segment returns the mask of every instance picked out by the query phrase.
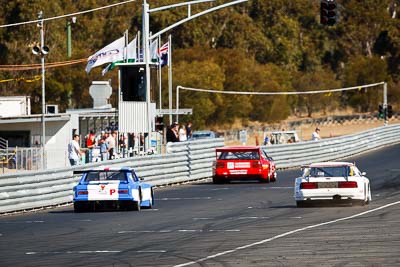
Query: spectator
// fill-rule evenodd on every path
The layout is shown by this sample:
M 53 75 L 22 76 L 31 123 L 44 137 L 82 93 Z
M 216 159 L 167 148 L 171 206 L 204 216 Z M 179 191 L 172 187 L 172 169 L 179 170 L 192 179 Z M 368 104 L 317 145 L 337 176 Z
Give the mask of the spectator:
M 109 160 L 110 160 L 114 159 L 115 155 L 114 156 L 116 144 L 116 132 L 112 131 L 114 132 L 110 133 L 112 134 L 107 137 L 106 142 L 108 146 L 108 152 Z
M 78 163 L 80 162 L 81 156 L 85 153 L 83 152 L 82 152 L 80 147 L 79 140 L 80 138 L 78 134 L 74 134 L 73 136 L 73 140 L 68 144 L 68 156 L 71 166 L 78 165 Z
M 123 158 L 125 158 L 126 148 L 126 139 L 124 134 L 122 133 L 121 135 L 120 133 L 120 137 L 118 142 L 120 150 L 120 153 Z
M 178 132 L 179 134 L 179 141 L 187 141 L 188 138 L 187 137 L 186 127 L 184 125 L 180 125 L 182 126 L 180 127 Z
M 167 142 L 179 142 L 179 136 L 178 131 L 179 125 L 176 122 L 172 123 L 170 127 L 169 126 L 166 135 Z
M 187 139 L 190 139 L 192 136 L 192 122 L 188 122 L 186 126 L 186 131 Z
M 320 133 L 320 128 L 319 130 L 318 126 L 312 134 L 312 141 L 316 141 L 321 140 Z
M 95 136 L 93 130 L 91 130 L 86 140 L 86 146 L 88 149 L 88 161 L 89 163 L 93 161 L 93 150 L 96 145 Z
M 132 131 L 131 133 L 128 133 L 128 138 L 127 136 L 128 141 L 128 145 L 129 157 L 133 156 L 133 152 L 135 145 L 135 135 Z
M 270 139 L 267 135 L 264 139 L 264 143 L 262 144 L 267 145 L 271 145 Z
M 105 135 L 100 139 L 98 144 L 99 144 L 101 159 L 101 161 L 103 161 L 107 160 L 108 156 L 107 158 L 108 152 L 108 146 L 106 141 L 106 137 Z

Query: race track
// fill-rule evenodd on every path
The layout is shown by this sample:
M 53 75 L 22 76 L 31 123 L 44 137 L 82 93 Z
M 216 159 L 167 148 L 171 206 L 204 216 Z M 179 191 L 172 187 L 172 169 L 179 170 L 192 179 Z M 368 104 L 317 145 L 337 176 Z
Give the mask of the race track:
M 278 171 L 278 182 L 269 184 L 247 182 L 215 185 L 208 181 L 171 187 L 157 188 L 155 192 L 156 204 L 154 210 L 143 210 L 139 212 L 113 211 L 90 213 L 74 213 L 71 205 L 54 209 L 0 217 L 0 266 L 176 266 L 400 266 L 400 144 L 347 159 L 356 162 L 360 170 L 366 171 L 371 181 L 372 202 L 366 206 L 296 208 L 293 196 L 293 179 L 301 173 L 298 169 Z

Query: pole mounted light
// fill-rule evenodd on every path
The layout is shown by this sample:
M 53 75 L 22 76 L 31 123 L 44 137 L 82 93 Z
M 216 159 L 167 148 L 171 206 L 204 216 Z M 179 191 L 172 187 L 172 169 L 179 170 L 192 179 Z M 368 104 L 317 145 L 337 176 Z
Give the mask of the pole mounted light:
M 40 29 L 40 42 L 39 46 L 35 45 L 32 49 L 32 53 L 41 57 L 41 62 L 42 84 L 42 112 L 41 117 L 42 131 L 41 143 L 42 153 L 42 169 L 45 169 L 45 142 L 46 144 L 45 137 L 45 112 L 46 114 L 45 105 L 45 55 L 49 54 L 49 49 L 44 43 L 43 11 L 38 12 L 38 19 L 41 20 L 37 23 L 37 27 Z

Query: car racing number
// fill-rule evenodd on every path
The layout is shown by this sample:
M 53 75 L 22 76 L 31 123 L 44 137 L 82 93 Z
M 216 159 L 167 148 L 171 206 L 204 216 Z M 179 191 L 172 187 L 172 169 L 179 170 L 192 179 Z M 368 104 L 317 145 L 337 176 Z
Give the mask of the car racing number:
M 116 193 L 118 191 L 114 188 L 107 188 L 106 185 L 102 184 L 98 186 L 100 187 L 99 188 L 98 192 L 103 195 L 105 195 L 109 194 L 110 196 Z

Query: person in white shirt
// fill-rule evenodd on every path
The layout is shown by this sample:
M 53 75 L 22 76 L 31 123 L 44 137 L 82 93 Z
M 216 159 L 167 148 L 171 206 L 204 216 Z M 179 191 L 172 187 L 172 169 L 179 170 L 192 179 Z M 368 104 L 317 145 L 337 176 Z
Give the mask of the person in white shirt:
M 312 134 L 312 141 L 316 141 L 321 140 L 320 133 L 320 128 L 319 130 L 318 126 Z
M 81 158 L 81 156 L 85 153 L 81 151 L 79 141 L 80 138 L 79 135 L 75 134 L 73 135 L 73 139 L 68 145 L 68 156 L 71 166 L 78 165 L 79 162 Z
M 114 155 L 116 146 L 116 136 L 118 135 L 114 131 L 107 137 L 106 142 L 108 146 L 108 148 L 109 160 L 110 160 L 114 159 Z
M 179 141 L 187 141 L 187 135 L 186 128 L 183 124 L 179 129 Z

